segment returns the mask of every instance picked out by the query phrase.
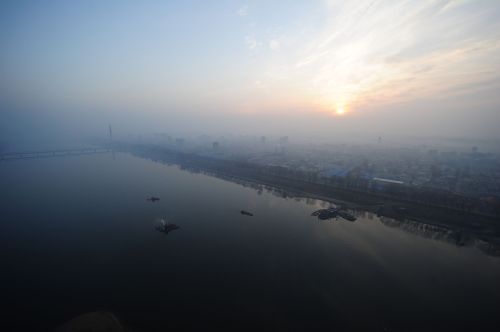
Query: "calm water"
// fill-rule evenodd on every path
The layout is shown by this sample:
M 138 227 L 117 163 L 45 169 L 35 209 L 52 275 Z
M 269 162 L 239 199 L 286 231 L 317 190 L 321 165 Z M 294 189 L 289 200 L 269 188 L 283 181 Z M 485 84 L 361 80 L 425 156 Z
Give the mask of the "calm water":
M 459 247 L 449 242 L 424 237 L 396 227 L 389 227 L 373 214 L 361 212 L 356 222 L 340 221 L 320 222 L 309 215 L 321 206 L 322 202 L 281 197 L 202 174 L 197 174 L 123 154 L 103 154 L 77 157 L 0 162 L 0 204 L 2 268 L 1 277 L 3 310 L 2 330 L 17 330 L 37 326 L 37 331 L 51 329 L 79 314 L 99 310 L 113 311 L 121 320 L 144 331 L 164 330 L 168 327 L 196 328 L 202 330 L 212 326 L 261 330 L 266 327 L 281 330 L 321 328 L 331 330 L 412 331 L 426 329 L 456 330 L 467 329 L 480 330 L 500 328 L 500 258 L 488 255 L 474 246 Z M 182 227 L 166 235 L 156 231 L 155 224 L 162 217 Z M 160 197 L 159 203 L 146 202 L 145 198 L 152 195 Z M 240 215 L 241 208 L 253 212 L 254 218 Z

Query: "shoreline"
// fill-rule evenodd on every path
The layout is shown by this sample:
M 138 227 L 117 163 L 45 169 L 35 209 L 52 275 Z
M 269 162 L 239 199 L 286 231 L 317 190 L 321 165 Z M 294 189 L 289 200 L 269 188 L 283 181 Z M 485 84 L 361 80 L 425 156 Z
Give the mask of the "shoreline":
M 479 199 L 463 197 L 462 205 L 456 206 L 444 203 L 449 202 L 449 197 L 431 196 L 440 194 L 431 192 L 427 198 L 425 191 L 412 200 L 409 191 L 388 191 L 384 193 L 366 189 L 354 182 L 348 183 L 341 187 L 332 183 L 323 183 L 290 176 L 283 176 L 283 170 L 278 167 L 269 167 L 257 165 L 240 160 L 232 160 L 209 158 L 192 153 L 188 153 L 150 144 L 135 144 L 114 142 L 112 149 L 156 161 L 166 162 L 178 165 L 182 168 L 199 171 L 225 178 L 233 178 L 237 180 L 250 182 L 259 185 L 266 185 L 285 190 L 306 198 L 318 199 L 333 203 L 347 204 L 353 207 L 358 206 L 367 208 L 387 205 L 402 206 L 412 210 L 431 210 L 433 215 L 451 216 L 453 219 L 466 217 L 484 223 L 500 226 L 500 216 L 496 211 L 488 212 L 478 210 L 477 205 L 481 203 Z M 437 201 L 442 198 L 442 203 Z
M 395 197 L 379 193 L 368 192 L 349 188 L 340 188 L 324 184 L 310 182 L 299 179 L 294 179 L 272 174 L 267 174 L 261 171 L 257 167 L 250 169 L 248 165 L 243 162 L 211 159 L 196 155 L 172 150 L 152 145 L 142 145 L 120 144 L 116 150 L 155 161 L 178 165 L 180 168 L 203 173 L 234 182 L 245 182 L 260 186 L 269 186 L 291 194 L 296 197 L 300 197 L 320 200 L 354 209 L 362 208 L 376 214 L 380 207 L 397 207 L 406 209 L 405 214 L 397 217 L 407 217 L 414 220 L 425 220 L 430 219 L 435 223 L 446 225 L 452 224 L 457 226 L 477 228 L 478 223 L 483 226 L 500 227 L 500 223 L 498 217 L 436 204 L 431 205 L 424 202 L 409 201 L 401 197 Z
M 149 156 L 128 151 L 120 151 L 131 155 L 155 162 L 177 167 L 182 170 L 194 173 L 199 173 L 210 176 L 259 191 L 264 189 L 269 192 L 276 195 L 282 192 L 283 198 L 293 198 L 319 200 L 337 205 L 352 211 L 356 214 L 358 212 L 367 212 L 375 214 L 387 227 L 398 227 L 404 231 L 428 238 L 431 233 L 436 232 L 435 236 L 443 241 L 452 243 L 457 246 L 473 246 L 492 256 L 500 256 L 500 224 L 493 219 L 479 216 L 460 213 L 456 211 L 448 211 L 434 207 L 418 206 L 414 204 L 403 203 L 391 200 L 364 202 L 357 202 L 346 199 L 312 193 L 306 191 L 252 178 L 231 174 L 217 172 L 168 158 L 153 158 Z M 397 208 L 404 208 L 405 212 L 401 214 Z

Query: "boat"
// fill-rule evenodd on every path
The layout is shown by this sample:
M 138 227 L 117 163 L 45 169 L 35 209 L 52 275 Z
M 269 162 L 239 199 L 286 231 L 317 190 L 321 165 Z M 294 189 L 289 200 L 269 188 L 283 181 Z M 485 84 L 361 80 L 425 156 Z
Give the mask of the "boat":
M 162 219 L 161 221 L 161 225 L 157 226 L 156 229 L 158 231 L 167 234 L 172 231 L 180 228 L 178 225 L 169 223 Z
M 338 215 L 343 218 L 349 221 L 355 221 L 356 219 L 356 217 L 352 215 L 351 214 L 344 211 L 338 211 Z
M 253 216 L 253 213 L 243 210 L 242 210 L 239 212 L 243 215 L 249 216 Z
M 321 220 L 325 220 L 337 217 L 338 213 L 338 209 L 333 207 L 331 208 L 325 209 L 321 209 L 313 212 L 311 215 L 311 216 L 315 216 L 319 219 Z
M 327 209 L 322 209 L 315 211 L 311 214 L 311 216 L 315 216 L 319 219 L 322 220 L 326 220 L 338 217 L 339 216 L 349 221 L 355 221 L 356 217 L 349 213 L 345 211 L 340 210 L 339 208 L 332 207 Z

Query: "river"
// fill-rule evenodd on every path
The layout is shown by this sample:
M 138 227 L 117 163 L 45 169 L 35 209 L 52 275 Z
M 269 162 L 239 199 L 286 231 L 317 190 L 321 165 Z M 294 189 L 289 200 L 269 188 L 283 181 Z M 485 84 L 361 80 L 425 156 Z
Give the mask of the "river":
M 339 219 L 321 221 L 311 216 L 312 211 L 328 206 L 327 201 L 290 197 L 279 191 L 249 186 L 200 173 L 196 173 L 122 153 L 105 153 L 92 155 L 0 162 L 0 235 L 2 258 L 1 276 L 4 330 L 49 330 L 82 313 L 102 310 L 112 312 L 125 324 L 142 331 L 158 331 L 173 328 L 205 330 L 210 327 L 258 330 L 309 330 L 314 328 L 332 330 L 406 331 L 429 330 L 479 330 L 500 328 L 500 257 L 492 254 L 481 239 L 469 239 L 466 245 L 453 239 L 448 230 L 414 222 L 402 222 L 361 210 L 353 211 L 357 218 L 355 222 Z M 156 230 L 162 219 L 181 228 L 166 234 Z M 146 200 L 150 196 L 160 197 L 156 203 Z M 250 211 L 254 216 L 241 215 L 240 210 Z

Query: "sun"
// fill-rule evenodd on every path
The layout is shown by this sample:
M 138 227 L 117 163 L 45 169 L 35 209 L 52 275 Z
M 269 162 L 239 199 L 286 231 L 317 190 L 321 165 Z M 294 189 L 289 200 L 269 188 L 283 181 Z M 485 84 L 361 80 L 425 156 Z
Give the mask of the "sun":
M 343 115 L 345 113 L 345 109 L 342 107 L 340 107 L 336 109 L 336 114 L 339 115 Z

